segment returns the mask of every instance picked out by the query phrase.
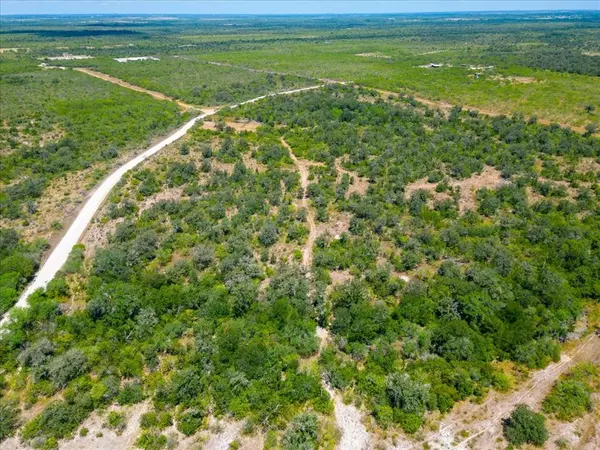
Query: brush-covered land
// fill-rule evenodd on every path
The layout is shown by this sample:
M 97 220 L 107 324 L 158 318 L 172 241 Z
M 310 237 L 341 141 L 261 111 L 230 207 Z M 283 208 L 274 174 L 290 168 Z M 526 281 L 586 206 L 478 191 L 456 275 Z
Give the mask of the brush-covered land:
M 450 440 L 463 446 L 476 432 L 470 445 L 483 448 L 483 441 L 505 445 L 594 445 L 599 360 L 594 330 L 600 323 L 600 141 L 598 137 L 600 24 L 598 13 L 528 15 L 399 16 L 228 18 L 235 27 L 201 17 L 72 19 L 69 23 L 42 18 L 27 22 L 2 18 L 0 168 L 0 314 L 10 310 L 63 226 L 54 219 L 75 207 L 106 173 L 207 106 L 225 106 L 288 89 L 323 84 L 316 90 L 267 98 L 206 117 L 183 138 L 127 173 L 111 194 L 53 282 L 30 297 L 27 309 L 15 310 L 0 336 L 0 440 L 4 445 L 50 449 L 77 443 L 84 447 L 213 448 L 213 437 L 227 435 L 229 448 L 333 449 L 357 428 L 373 448 L 440 448 L 448 444 L 439 423 L 448 419 Z M 168 97 L 163 100 L 73 69 L 87 68 Z M 491 432 L 482 411 L 488 401 L 510 406 L 501 421 L 494 410 Z M 352 431 L 345 427 L 348 411 L 360 418 Z M 521 396 L 533 379 L 537 401 Z
M 132 173 L 111 198 L 100 219 L 107 239 L 88 258 L 76 250 L 63 272 L 43 293 L 36 293 L 2 339 L 6 398 L 32 405 L 63 393 L 22 428 L 24 442 L 49 444 L 72 435 L 92 410 L 115 403 L 123 405 L 150 400 L 150 413 L 168 418 L 183 435 L 193 434 L 204 425 L 208 414 L 244 420 L 249 433 L 259 428 L 285 444 L 297 415 L 315 417 L 319 445 L 330 445 L 326 419 L 333 407 L 320 379 L 361 403 L 378 427 L 417 433 L 431 411 L 448 412 L 458 400 L 484 398 L 490 389 L 509 390 L 513 376 L 496 363 L 503 360 L 534 369 L 559 359 L 560 347 L 584 309 L 599 297 L 597 139 L 515 118 L 491 119 L 455 108 L 449 117 L 404 98 L 382 100 L 377 92 L 333 87 L 317 92 L 267 100 L 221 115 L 255 120 L 265 124 L 254 133 L 197 129 L 190 138 L 160 159 Z M 308 212 L 297 202 L 306 193 L 319 231 L 310 268 L 301 267 L 302 249 L 309 233 Z M 308 189 L 304 193 L 283 137 L 298 159 L 312 161 Z M 485 172 L 490 177 L 477 192 L 461 188 L 461 182 Z M 317 324 L 329 330 L 330 342 L 321 351 L 315 333 Z M 145 433 L 159 439 L 161 427 L 151 425 Z M 422 188 L 411 189 L 424 177 Z

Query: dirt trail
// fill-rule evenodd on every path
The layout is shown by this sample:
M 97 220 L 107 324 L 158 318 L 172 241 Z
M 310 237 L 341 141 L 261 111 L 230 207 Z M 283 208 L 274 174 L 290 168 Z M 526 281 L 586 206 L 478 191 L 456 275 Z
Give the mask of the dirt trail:
M 267 73 L 279 75 L 291 75 L 313 80 L 314 78 L 299 75 L 264 69 L 257 69 L 223 62 L 209 61 L 204 61 L 208 64 L 226 67 L 238 68 L 247 70 L 251 72 Z M 412 95 L 415 100 L 423 104 L 432 108 L 438 108 L 448 113 L 454 105 L 448 102 L 431 100 L 417 95 Z M 513 114 L 509 111 L 503 112 L 502 111 L 492 110 L 465 105 L 461 105 L 464 110 L 472 110 L 484 115 L 491 116 L 508 115 Z M 588 131 L 582 126 L 576 126 L 564 123 L 559 123 L 545 119 L 538 118 L 537 123 L 547 126 L 555 123 L 564 128 L 569 128 L 575 132 L 582 134 Z M 370 86 L 357 84 L 357 86 L 375 90 L 385 97 L 391 95 L 396 96 L 401 93 L 377 88 Z M 345 81 L 326 78 L 318 78 L 319 81 L 328 84 L 351 85 L 355 83 L 351 81 Z
M 100 72 L 85 68 L 74 68 L 74 70 L 118 85 L 135 91 L 145 93 L 159 100 L 171 101 L 176 103 L 182 109 L 186 111 L 193 108 L 198 109 L 200 108 L 180 101 L 159 92 L 146 89 L 132 84 L 122 80 Z
M 277 71 L 265 69 L 250 68 L 245 66 L 222 62 L 214 61 L 203 61 L 208 64 L 217 66 L 235 68 L 246 70 L 250 72 L 270 74 L 277 75 L 289 76 L 293 76 L 304 79 L 313 81 L 316 80 L 328 84 L 339 84 L 344 85 L 353 82 L 348 82 L 344 81 L 326 78 L 316 78 L 303 75 L 293 74 Z
M 306 244 L 303 249 L 303 258 L 302 263 L 308 270 L 312 262 L 313 251 L 313 247 L 316 236 L 316 226 L 312 209 L 309 205 L 307 195 L 309 172 L 310 166 L 316 164 L 305 160 L 299 160 L 294 154 L 292 149 L 282 136 L 280 139 L 281 144 L 287 149 L 301 177 L 301 184 L 303 191 L 303 195 L 301 201 L 302 207 L 306 209 L 307 213 L 307 221 L 309 228 L 309 233 Z
M 560 361 L 549 365 L 544 369 L 535 372 L 531 380 L 519 389 L 507 394 L 491 392 L 488 399 L 482 405 L 475 407 L 467 402 L 463 402 L 455 407 L 448 417 L 440 423 L 439 431 L 426 436 L 425 440 L 432 449 L 463 448 L 469 447 L 481 450 L 495 449 L 497 445 L 496 439 L 502 436 L 502 420 L 510 415 L 516 405 L 523 403 L 528 405 L 535 409 L 539 409 L 542 401 L 550 391 L 556 380 L 576 364 L 585 361 L 593 361 L 598 362 L 600 358 L 600 338 L 594 334 L 585 339 L 571 354 L 564 353 Z M 455 439 L 463 431 L 469 432 L 469 437 L 455 443 Z
M 352 404 L 346 405 L 339 394 L 323 381 L 322 385 L 334 402 L 334 413 L 336 424 L 341 431 L 341 439 L 336 448 L 340 450 L 367 450 L 371 448 L 371 438 L 362 421 L 362 413 Z M 309 227 L 309 235 L 303 250 L 303 259 L 302 263 L 308 270 L 312 262 L 313 248 L 317 232 L 312 209 L 309 205 L 307 196 L 308 180 L 311 166 L 317 166 L 321 164 L 299 159 L 295 155 L 291 147 L 282 136 L 279 141 L 288 151 L 300 175 L 303 192 L 301 203 L 307 212 L 307 220 Z M 320 341 L 317 359 L 329 340 L 329 332 L 324 328 L 317 326 L 316 335 Z
M 81 237 L 88 227 L 92 219 L 111 191 L 125 174 L 147 159 L 184 136 L 197 122 L 213 114 L 218 110 L 209 110 L 191 119 L 172 134 L 122 165 L 97 186 L 67 231 L 38 271 L 35 277 L 25 290 L 14 307 L 4 314 L 0 322 L 0 327 L 9 321 L 14 308 L 24 308 L 29 306 L 28 301 L 29 296 L 37 289 L 46 287 L 65 263 L 74 245 L 78 243 Z M 322 84 L 307 87 L 267 94 L 236 104 L 228 106 L 231 108 L 236 108 L 246 104 L 250 104 L 269 97 L 281 95 L 288 95 L 321 88 Z
M 411 96 L 418 102 L 432 108 L 438 108 L 447 113 L 456 105 L 447 102 L 430 100 L 416 95 Z M 510 115 L 512 112 L 503 112 L 495 110 L 491 110 L 467 105 L 461 105 L 463 110 L 468 110 L 475 111 L 486 116 L 495 117 L 493 116 Z M 538 118 L 537 123 L 547 126 L 556 123 L 563 128 L 569 128 L 573 131 L 582 134 L 587 133 L 585 127 L 555 122 L 545 119 Z M 370 88 L 378 92 L 383 96 L 387 98 L 389 95 L 396 96 L 400 93 L 391 91 L 373 88 Z

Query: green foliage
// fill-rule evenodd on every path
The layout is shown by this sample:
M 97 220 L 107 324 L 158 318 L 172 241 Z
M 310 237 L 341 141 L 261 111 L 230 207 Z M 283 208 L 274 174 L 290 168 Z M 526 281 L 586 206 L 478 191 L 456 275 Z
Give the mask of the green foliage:
M 295 417 L 292 421 L 288 429 L 285 433 L 282 440 L 282 448 L 286 450 L 318 449 L 319 436 L 318 417 L 313 413 L 304 413 Z
M 63 354 L 52 359 L 48 365 L 48 376 L 57 386 L 62 388 L 65 387 L 70 380 L 84 373 L 87 368 L 87 357 L 80 351 L 76 349 L 71 349 Z
M 137 440 L 136 439 L 135 445 L 139 448 L 146 450 L 159 450 L 167 447 L 168 440 L 167 437 L 161 434 L 147 432 L 143 432 Z
M 116 411 L 110 411 L 107 416 L 107 420 L 106 425 L 108 428 L 120 430 L 120 429 L 124 428 L 125 424 L 125 418 L 124 414 Z
M 130 62 L 123 64 L 108 58 L 101 58 L 83 61 L 85 65 L 147 89 L 158 91 L 193 104 L 202 105 L 221 105 L 229 103 L 238 102 L 271 92 L 306 85 L 310 81 L 294 76 L 280 76 L 248 71 L 243 69 L 212 65 L 196 59 L 180 58 L 165 55 L 158 61 L 144 61 Z
M 526 443 L 542 447 L 548 438 L 548 432 L 546 428 L 544 416 L 538 413 L 533 412 L 527 405 L 518 405 L 512 413 L 510 417 L 503 422 L 504 434 L 508 442 L 518 447 Z
M 7 400 L 3 399 L 0 402 L 0 442 L 4 441 L 7 438 L 12 435 L 18 424 L 18 419 L 19 411 L 18 406 Z
M 198 410 L 189 410 L 179 416 L 177 420 L 177 428 L 179 431 L 187 436 L 194 434 L 200 427 L 202 423 L 203 418 L 203 414 Z
M 54 402 L 49 405 L 35 418 L 24 426 L 21 432 L 21 436 L 24 440 L 29 441 L 35 439 L 39 442 L 47 442 L 53 439 L 58 440 L 70 436 L 75 431 L 82 421 L 86 418 L 93 408 L 89 397 L 85 396 L 72 400 Z
M 9 131 L 3 127 L 0 133 L 0 146 L 12 149 L 0 158 L 0 181 L 7 184 L 15 179 L 19 182 L 3 188 L 0 192 L 0 217 L 11 218 L 25 217 L 36 211 L 27 212 L 24 207 L 26 202 L 32 202 L 41 195 L 49 179 L 87 167 L 96 162 L 106 159 L 108 155 L 116 156 L 120 151 L 146 145 L 154 135 L 163 133 L 181 122 L 182 118 L 176 105 L 158 101 L 144 94 L 128 90 L 74 71 L 49 70 L 1 75 L 2 84 L 9 83 L 12 88 L 4 90 L 0 102 L 3 119 L 14 132 Z
M 27 244 L 20 239 L 16 231 L 11 228 L 0 228 L 0 314 L 4 314 L 16 301 L 20 292 L 32 277 L 39 264 L 42 252 L 46 247 L 46 242 L 38 241 L 31 244 Z
M 115 403 L 128 406 L 148 398 L 156 410 L 142 417 L 144 447 L 167 445 L 158 433 L 173 420 L 181 432 L 190 436 L 204 425 L 206 411 L 285 431 L 285 446 L 314 448 L 321 445 L 316 413 L 331 414 L 332 403 L 322 386 L 321 376 L 335 389 L 348 390 L 384 426 L 417 432 L 427 411 L 448 412 L 459 400 L 480 400 L 490 388 L 508 389 L 509 383 L 490 362 L 505 359 L 537 369 L 560 357 L 558 342 L 567 338 L 586 303 L 600 298 L 600 266 L 595 254 L 598 238 L 598 189 L 590 187 L 597 177 L 569 169 L 598 156 L 597 139 L 527 122 L 519 117 L 488 118 L 455 109 L 450 120 L 435 111 L 413 108 L 408 98 L 382 102 L 368 91 L 346 87 L 327 88 L 284 98 L 272 98 L 236 109 L 235 114 L 270 124 L 251 134 L 195 129 L 189 137 L 189 155 L 167 154 L 165 162 L 134 172 L 114 191 L 105 221 L 113 231 L 106 244 L 81 265 L 81 248 L 73 252 L 75 277 L 58 277 L 47 290 L 31 297 L 31 308 L 15 313 L 15 321 L 0 338 L 0 364 L 7 377 L 28 377 L 27 387 L 13 382 L 7 390 L 31 399 L 62 394 L 76 417 L 55 434 L 42 430 L 37 417 L 28 427 L 30 437 L 50 441 L 71 432 L 90 410 Z M 335 236 L 323 234 L 314 241 L 312 267 L 301 267 L 289 257 L 301 252 L 309 212 L 298 207 L 299 177 L 273 147 L 281 132 L 301 157 L 322 163 L 311 167 L 308 195 L 311 212 L 328 223 L 321 228 L 348 230 Z M 478 192 L 471 211 L 459 210 L 461 194 L 452 188 L 446 207 L 432 200 L 439 192 L 407 194 L 410 185 L 438 170 L 451 187 L 488 166 L 506 175 L 503 183 Z M 145 182 L 148 194 L 182 183 L 182 197 L 148 203 L 142 210 L 136 202 Z M 331 336 L 317 363 L 305 363 L 319 351 L 316 324 L 327 328 Z M 85 308 L 63 308 L 73 281 L 77 282 Z M 339 164 L 353 173 L 354 183 L 369 182 L 368 190 L 346 195 L 354 185 L 335 170 Z M 245 163 L 264 152 L 269 170 L 250 170 Z M 201 159 L 218 161 L 199 180 L 195 167 Z M 12 233 L 6 233 L 7 255 L 20 245 Z M 11 270 L 24 266 L 20 257 L 6 263 Z M 539 161 L 558 161 L 541 165 L 545 181 L 538 180 Z M 234 166 L 232 172 L 216 169 L 224 161 Z
M 592 394 L 599 381 L 597 367 L 590 363 L 585 363 L 574 367 L 566 376 L 556 382 L 551 391 L 544 400 L 542 406 L 544 413 L 553 415 L 560 420 L 571 421 L 582 416 L 593 409 Z

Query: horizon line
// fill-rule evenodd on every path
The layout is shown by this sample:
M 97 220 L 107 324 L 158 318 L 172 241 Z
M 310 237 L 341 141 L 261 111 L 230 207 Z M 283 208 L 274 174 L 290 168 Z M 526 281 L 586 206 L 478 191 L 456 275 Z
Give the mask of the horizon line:
M 234 17 L 286 16 L 381 16 L 404 15 L 417 15 L 430 14 L 434 15 L 447 14 L 491 14 L 514 13 L 522 14 L 541 13 L 572 13 L 585 12 L 600 13 L 600 7 L 589 9 L 550 9 L 516 10 L 512 9 L 502 10 L 480 10 L 464 11 L 460 10 L 432 11 L 392 12 L 343 12 L 337 13 L 333 12 L 321 13 L 297 13 L 293 12 L 285 13 L 271 13 L 267 12 L 259 13 L 239 13 L 235 14 L 219 13 L 122 13 L 115 12 L 113 13 L 108 12 L 96 13 L 51 13 L 3 14 L 0 10 L 0 16 L 9 17 L 22 17 L 87 16 L 168 16 L 211 16 Z M 13 0 L 0 0 L 1 3 L 23 3 Z M 232 0 L 232 2 L 245 2 L 242 0 Z M 149 0 L 139 0 L 140 4 Z M 135 3 L 138 1 L 134 0 L 130 3 Z M 194 0 L 183 0 L 186 1 L 196 1 Z

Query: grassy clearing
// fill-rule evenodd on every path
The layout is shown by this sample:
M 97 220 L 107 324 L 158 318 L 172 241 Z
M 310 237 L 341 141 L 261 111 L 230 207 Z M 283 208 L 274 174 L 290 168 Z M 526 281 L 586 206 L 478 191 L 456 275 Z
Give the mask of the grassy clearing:
M 217 66 L 204 63 L 195 58 L 168 56 L 161 56 L 161 61 L 136 61 L 121 63 L 108 58 L 102 58 L 73 62 L 69 65 L 80 66 L 84 65 L 150 90 L 162 92 L 172 97 L 191 103 L 201 105 L 216 105 L 242 101 L 261 95 L 281 90 L 305 86 L 311 84 L 309 80 L 292 76 L 284 77 L 248 71 L 236 68 Z
M 473 78 L 473 71 L 458 64 L 479 65 L 480 53 L 477 48 L 467 47 L 458 51 L 441 49 L 440 53 L 429 53 L 436 51 L 421 47 L 402 47 L 401 42 L 388 41 L 311 43 L 293 44 L 253 51 L 219 53 L 208 55 L 210 59 L 312 77 L 322 77 L 349 80 L 372 87 L 394 91 L 408 91 L 431 99 L 470 106 L 500 114 L 518 113 L 560 123 L 580 126 L 599 121 L 598 115 L 585 112 L 585 104 L 600 104 L 600 85 L 596 77 L 513 66 L 489 71 L 478 79 Z M 535 78 L 535 82 L 526 84 L 494 79 L 493 74 L 503 77 L 518 76 Z M 418 67 L 433 61 L 453 65 L 434 69 Z M 389 55 L 390 59 L 361 57 L 356 55 L 377 52 Z

